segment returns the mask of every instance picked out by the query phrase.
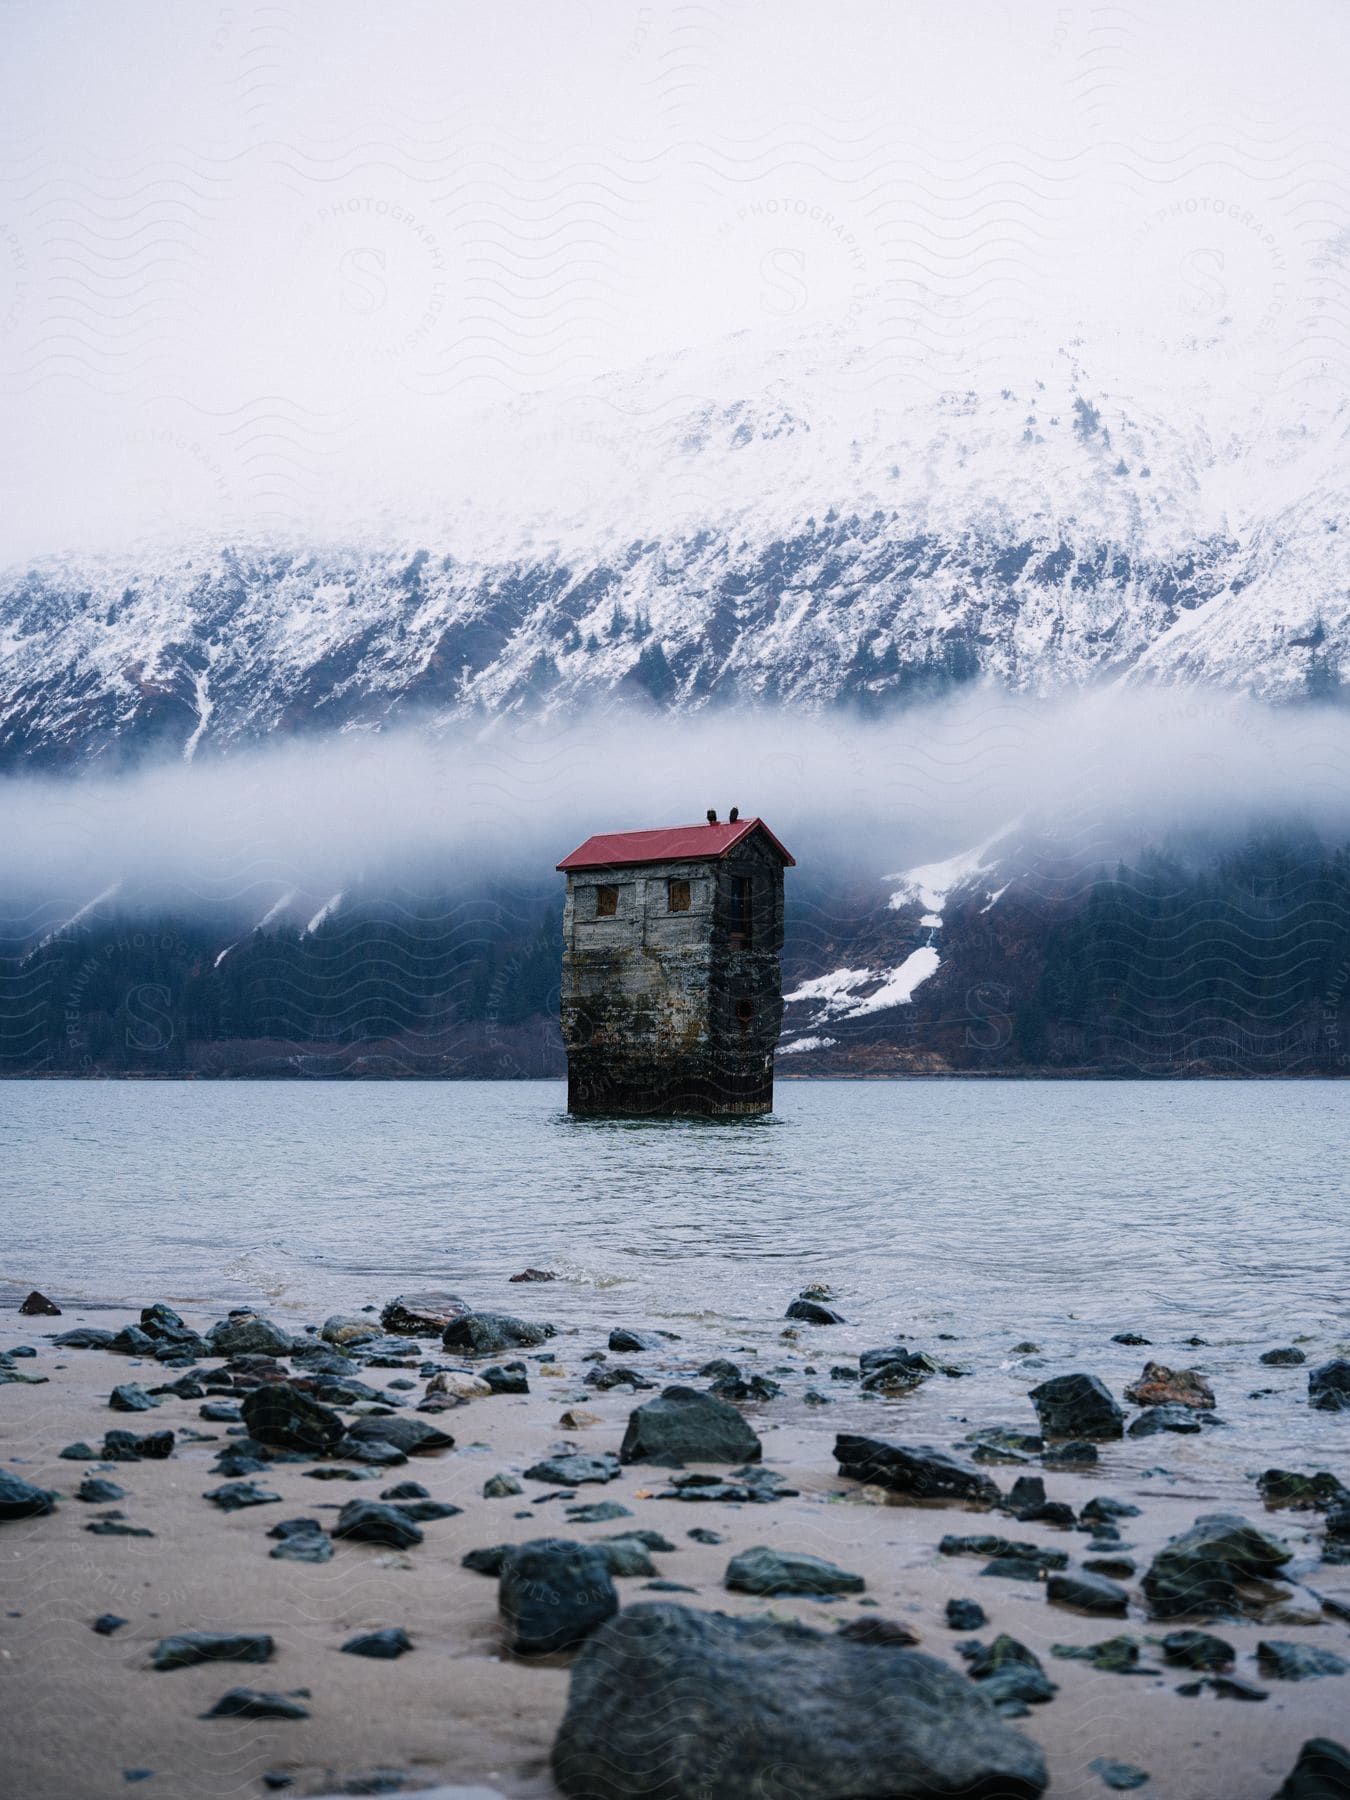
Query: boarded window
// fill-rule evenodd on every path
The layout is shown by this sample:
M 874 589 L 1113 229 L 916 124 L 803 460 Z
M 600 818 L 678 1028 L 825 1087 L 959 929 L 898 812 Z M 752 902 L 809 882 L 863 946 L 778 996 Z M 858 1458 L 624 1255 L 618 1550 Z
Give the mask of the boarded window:
M 689 912 L 691 905 L 691 891 L 689 879 L 670 879 L 667 884 L 667 894 L 668 912 L 673 913 Z
M 598 885 L 596 889 L 596 910 L 594 915 L 598 918 L 617 916 L 619 889 L 615 885 Z

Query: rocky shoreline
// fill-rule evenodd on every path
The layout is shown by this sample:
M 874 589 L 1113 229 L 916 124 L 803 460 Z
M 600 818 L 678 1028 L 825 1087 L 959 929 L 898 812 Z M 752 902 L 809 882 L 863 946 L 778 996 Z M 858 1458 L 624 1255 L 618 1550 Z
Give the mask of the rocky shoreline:
M 98 1799 L 135 1786 L 187 1800 L 229 1792 L 317 1795 L 415 1791 L 607 1800 L 777 1793 L 845 1800 L 871 1795 L 1084 1796 L 1137 1788 L 1173 1800 L 1330 1800 L 1349 1795 L 1350 1497 L 1344 1434 L 1350 1427 L 1350 1362 L 1335 1353 L 1307 1363 L 1307 1406 L 1326 1427 L 1323 1467 L 1253 1470 L 1243 1510 L 1113 1471 L 1112 1446 L 1145 1437 L 1164 1445 L 1209 1431 L 1221 1401 L 1202 1372 L 1150 1360 L 1118 1397 L 1087 1367 L 1051 1375 L 1028 1391 L 1025 1418 L 925 1444 L 906 1428 L 906 1400 L 957 1370 L 903 1339 L 835 1360 L 831 1294 L 815 1288 L 788 1301 L 778 1361 L 735 1341 L 711 1358 L 669 1330 L 624 1318 L 555 1328 L 544 1303 L 493 1313 L 450 1293 L 412 1294 L 305 1324 L 240 1310 L 219 1318 L 153 1301 L 124 1323 L 31 1295 L 0 1351 L 0 1545 L 8 1578 L 0 1647 L 10 1701 L 9 1783 L 26 1800 Z M 875 1399 L 868 1429 L 826 1430 L 831 1390 Z M 1253 1348 L 1252 1364 L 1300 1370 L 1304 1350 Z M 548 1270 L 524 1270 L 520 1294 L 546 1302 Z

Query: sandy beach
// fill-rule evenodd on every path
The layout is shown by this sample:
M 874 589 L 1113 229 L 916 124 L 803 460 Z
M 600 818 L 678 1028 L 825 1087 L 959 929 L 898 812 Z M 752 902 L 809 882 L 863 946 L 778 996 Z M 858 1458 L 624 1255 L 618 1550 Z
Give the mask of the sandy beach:
M 109 1407 L 116 1384 L 164 1385 L 184 1373 L 146 1358 L 54 1346 L 52 1337 L 83 1324 L 109 1329 L 136 1315 L 70 1307 L 58 1318 L 8 1318 L 2 1349 L 30 1348 L 0 1392 L 0 1470 L 60 1494 L 53 1511 L 0 1524 L 4 1576 L 0 1642 L 7 1792 L 19 1800 L 102 1800 L 134 1790 L 192 1800 L 280 1791 L 301 1795 L 409 1790 L 445 1782 L 485 1785 L 517 1800 L 557 1795 L 548 1758 L 567 1700 L 571 1652 L 524 1659 L 504 1647 L 496 1580 L 461 1566 L 466 1551 L 550 1536 L 593 1542 L 632 1529 L 661 1533 L 675 1548 L 651 1553 L 657 1578 L 681 1591 L 649 1590 L 650 1575 L 617 1577 L 620 1606 L 659 1599 L 742 1617 L 767 1611 L 831 1631 L 850 1620 L 885 1618 L 909 1627 L 923 1650 L 965 1673 L 957 1643 L 1009 1633 L 1036 1654 L 1059 1692 L 1012 1722 L 1045 1750 L 1055 1800 L 1107 1793 L 1094 1758 L 1142 1768 L 1155 1800 L 1270 1800 L 1308 1737 L 1343 1737 L 1350 1679 L 1268 1680 L 1257 1672 L 1256 1644 L 1272 1637 L 1349 1653 L 1350 1568 L 1319 1566 L 1320 1518 L 1314 1511 L 1266 1511 L 1254 1486 L 1243 1515 L 1290 1546 L 1285 1623 L 1225 1621 L 1211 1626 L 1238 1651 L 1233 1673 L 1267 1692 L 1260 1702 L 1177 1691 L 1194 1672 L 1164 1664 L 1156 1640 L 1174 1625 L 1150 1621 L 1133 1578 L 1128 1618 L 1098 1618 L 1048 1601 L 1044 1582 L 981 1576 L 982 1559 L 938 1552 L 943 1534 L 997 1532 L 1066 1552 L 1073 1569 L 1087 1552 L 1077 1532 L 957 1504 L 911 1503 L 838 1475 L 830 1408 L 791 1397 L 741 1408 L 763 1443 L 763 1463 L 799 1493 L 764 1505 L 667 1499 L 672 1470 L 630 1463 L 616 1479 L 562 1490 L 523 1472 L 557 1450 L 618 1451 L 631 1411 L 671 1382 L 707 1388 L 679 1341 L 628 1356 L 606 1348 L 611 1325 L 598 1298 L 594 1331 L 564 1329 L 544 1348 L 514 1352 L 528 1367 L 528 1395 L 490 1394 L 433 1414 L 414 1411 L 428 1383 L 423 1367 L 466 1371 L 505 1359 L 453 1356 L 433 1338 L 405 1338 L 407 1367 L 358 1367 L 407 1416 L 452 1433 L 455 1446 L 374 1471 L 339 1461 L 276 1461 L 253 1479 L 280 1499 L 227 1512 L 203 1496 L 225 1481 L 213 1464 L 244 1427 L 202 1417 L 203 1398 L 163 1395 L 155 1409 L 129 1415 Z M 404 1551 L 340 1538 L 324 1563 L 275 1560 L 271 1526 L 303 1515 L 330 1529 L 342 1506 L 411 1480 L 462 1512 L 423 1524 L 424 1541 Z M 1110 1480 L 1102 1471 L 1042 1470 L 1048 1495 L 1076 1511 L 1102 1493 L 1141 1509 L 1120 1520 L 1122 1547 L 1142 1572 L 1166 1540 L 1215 1507 L 1213 1495 Z M 866 1590 L 833 1600 L 734 1593 L 722 1585 L 729 1558 L 754 1546 L 811 1554 L 865 1578 Z M 266 1668 L 228 1662 L 157 1671 L 149 1659 L 155 1644 L 182 1631 L 264 1631 L 276 1641 Z M 227 1689 L 242 1685 L 300 1697 L 309 1717 L 292 1720 L 202 1717 Z M 1126 1632 L 1139 1640 L 1141 1673 L 1122 1675 L 1052 1654 L 1052 1646 L 1087 1646 Z M 99 1452 L 107 1430 L 176 1433 L 167 1459 L 107 1462 Z M 340 1653 L 355 1633 L 402 1626 L 414 1649 L 393 1661 Z M 652 1393 L 585 1385 L 596 1352 L 656 1383 Z M 876 1434 L 910 1443 L 902 1397 L 877 1405 Z M 974 1632 L 951 1629 L 943 1609 L 955 1597 L 977 1600 L 988 1620 Z M 91 1472 L 125 1490 L 114 1505 L 81 1502 L 75 1491 Z M 817 1340 L 783 1342 L 783 1366 L 828 1362 Z M 1342 1415 L 1328 1414 L 1326 1468 L 1345 1470 Z M 631 1515 L 588 1524 L 569 1517 L 568 1508 L 613 1501 Z M 524 1493 L 485 1499 L 484 1482 L 502 1472 L 521 1478 Z M 521 1317 L 546 1319 L 548 1288 L 522 1288 Z M 86 1529 L 106 1516 L 152 1536 L 106 1535 Z M 362 1480 L 318 1480 L 310 1469 L 343 1466 Z M 219 1315 L 182 1309 L 187 1323 L 204 1332 Z M 198 1381 L 226 1367 L 218 1356 L 195 1364 Z M 286 1316 L 297 1339 L 323 1319 Z M 983 1468 L 1006 1491 L 1018 1468 Z M 125 1621 L 107 1636 L 92 1628 L 103 1614 Z M 80 1441 L 95 1453 L 85 1460 L 60 1455 Z

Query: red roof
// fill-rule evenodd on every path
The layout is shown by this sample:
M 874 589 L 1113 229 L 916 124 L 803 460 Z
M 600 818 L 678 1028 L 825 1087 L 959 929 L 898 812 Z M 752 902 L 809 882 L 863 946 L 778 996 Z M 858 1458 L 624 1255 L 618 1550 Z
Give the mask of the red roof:
M 795 860 L 762 820 L 753 817 L 736 821 L 629 832 L 599 834 L 591 837 L 556 866 L 559 871 L 568 872 L 669 861 L 720 860 L 755 831 L 763 832 L 787 866 L 795 866 Z

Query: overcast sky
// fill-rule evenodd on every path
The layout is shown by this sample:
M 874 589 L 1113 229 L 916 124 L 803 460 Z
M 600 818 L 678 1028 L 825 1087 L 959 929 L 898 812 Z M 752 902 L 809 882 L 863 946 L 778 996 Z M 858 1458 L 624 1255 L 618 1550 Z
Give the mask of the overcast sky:
M 976 385 L 1072 341 L 1104 380 L 1222 410 L 1238 399 L 1326 409 L 1350 386 L 1349 16 L 1342 0 L 1044 5 L 1030 0 L 880 0 L 642 5 L 570 0 L 214 3 L 204 0 L 14 0 L 3 10 L 0 227 L 0 560 L 193 528 L 282 529 L 399 506 L 401 461 L 410 453 L 452 485 L 479 409 L 741 331 L 832 321 L 913 389 Z

